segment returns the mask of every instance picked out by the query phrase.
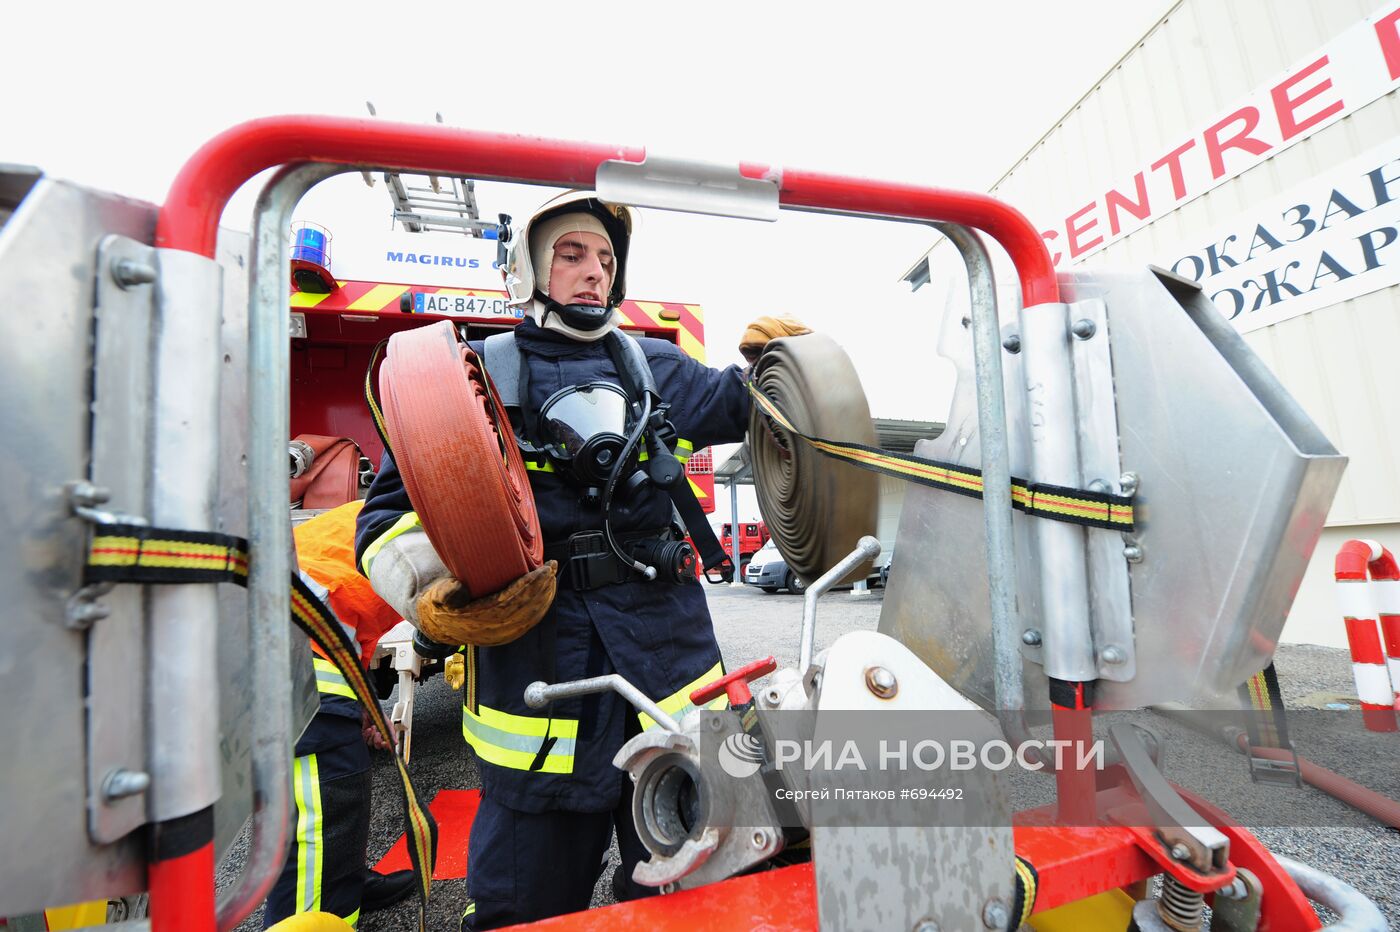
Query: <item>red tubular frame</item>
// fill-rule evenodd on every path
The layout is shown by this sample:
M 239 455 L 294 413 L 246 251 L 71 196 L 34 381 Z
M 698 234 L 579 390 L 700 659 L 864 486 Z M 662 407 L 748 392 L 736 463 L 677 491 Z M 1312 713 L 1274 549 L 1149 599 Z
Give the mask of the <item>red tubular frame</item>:
M 214 873 L 215 865 L 213 842 L 209 841 L 194 851 L 174 858 L 152 861 L 149 865 L 148 878 L 152 932 L 214 932 L 216 911 Z
M 570 142 L 365 119 L 295 115 L 258 119 L 230 128 L 201 147 L 177 174 L 158 217 L 155 245 L 214 257 L 218 223 L 227 201 L 241 185 L 263 170 L 295 163 L 317 162 L 569 187 L 594 187 L 598 166 L 607 160 L 644 161 L 644 148 Z M 744 177 L 778 180 L 780 206 L 817 211 L 839 211 L 899 220 L 952 222 L 984 231 L 1007 250 L 1019 274 L 1025 307 L 1059 301 L 1059 290 L 1050 256 L 1038 232 L 1022 214 L 988 195 L 797 171 L 786 171 L 749 163 L 739 166 Z M 150 866 L 155 929 L 213 929 L 212 849 L 206 846 L 189 855 Z
M 307 116 L 283 116 L 255 120 L 233 127 L 208 142 L 185 164 L 173 183 L 157 222 L 156 245 L 213 256 L 219 214 L 238 187 L 262 170 L 286 164 L 315 161 L 571 187 L 593 187 L 598 166 L 606 160 L 643 161 L 646 149 L 571 142 L 366 119 Z M 983 230 L 1006 249 L 1019 272 L 1025 306 L 1059 301 L 1059 291 L 1049 253 L 1035 227 L 1015 209 L 987 195 L 798 171 L 775 171 L 766 166 L 748 163 L 741 166 L 743 176 L 780 179 L 780 205 L 797 208 L 844 211 L 902 219 L 953 222 Z

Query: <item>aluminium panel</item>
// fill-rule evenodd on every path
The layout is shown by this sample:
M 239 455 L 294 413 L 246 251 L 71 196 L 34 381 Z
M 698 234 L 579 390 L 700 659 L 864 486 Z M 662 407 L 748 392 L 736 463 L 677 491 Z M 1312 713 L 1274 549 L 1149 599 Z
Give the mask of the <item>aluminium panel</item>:
M 1345 461 L 1228 324 L 1194 291 L 1173 297 L 1157 277 L 1146 271 L 1111 275 L 1083 272 L 1061 279 L 1068 301 L 1103 300 L 1107 308 L 1122 468 L 1140 475 L 1135 539 L 1146 555 L 1129 573 L 1137 658 L 1136 676 L 1129 682 L 1100 681 L 1098 707 L 1131 708 L 1167 701 L 1195 701 L 1228 693 L 1267 663 L 1318 536 Z M 900 572 L 891 576 L 879 628 L 907 645 L 937 672 L 985 707 L 993 708 L 991 637 L 981 501 L 913 486 L 906 497 L 899 533 Z M 939 439 L 919 444 L 919 456 L 964 464 L 980 465 L 980 444 L 972 395 L 971 342 L 966 330 L 945 321 L 939 351 L 959 367 L 959 383 L 947 429 Z M 1040 627 L 1040 568 L 1030 557 L 1030 517 L 1013 515 L 1018 575 L 1017 613 L 1022 627 Z M 1011 364 L 1005 368 L 1013 474 L 1034 478 L 1016 424 L 1026 416 Z M 1046 708 L 1047 682 L 1039 664 L 1024 663 L 1026 706 Z
M 9 402 L 0 409 L 0 431 L 7 439 L 0 461 L 0 591 L 5 594 L 4 623 L 0 625 L 0 667 L 8 690 L 24 704 L 0 720 L 0 781 L 9 799 L 24 803 L 0 807 L 0 836 L 12 841 L 43 839 L 43 845 L 30 844 L 23 857 L 9 857 L 0 876 L 0 915 L 29 913 L 51 905 L 134 893 L 144 886 L 141 853 L 136 836 L 111 845 L 93 846 L 89 841 L 84 706 L 84 674 L 88 635 L 64 626 L 64 602 L 80 585 L 88 529 L 68 512 L 64 483 L 88 477 L 93 313 L 97 247 L 104 236 L 114 233 L 147 243 L 154 233 L 155 209 L 151 205 L 87 191 L 71 184 L 40 179 L 0 232 L 0 337 L 0 389 Z

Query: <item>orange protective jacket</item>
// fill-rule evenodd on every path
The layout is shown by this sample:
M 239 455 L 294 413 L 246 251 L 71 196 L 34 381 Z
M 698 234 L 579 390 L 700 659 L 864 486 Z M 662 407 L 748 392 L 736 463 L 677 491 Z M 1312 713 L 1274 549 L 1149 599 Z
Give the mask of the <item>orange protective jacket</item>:
M 354 544 L 356 520 L 364 502 L 356 500 L 334 508 L 303 523 L 294 529 L 298 564 L 301 570 L 327 591 L 326 599 L 337 620 L 354 635 L 363 662 L 368 663 L 380 637 L 402 620 L 397 612 L 375 594 L 367 578 L 356 570 Z M 322 652 L 313 645 L 313 649 L 319 656 Z

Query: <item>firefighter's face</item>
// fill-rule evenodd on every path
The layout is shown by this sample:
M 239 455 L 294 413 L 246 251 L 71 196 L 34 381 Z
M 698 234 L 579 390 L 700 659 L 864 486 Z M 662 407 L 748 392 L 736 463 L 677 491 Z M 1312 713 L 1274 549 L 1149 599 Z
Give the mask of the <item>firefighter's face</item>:
M 585 304 L 602 307 L 606 304 L 614 272 L 614 257 L 608 239 L 593 232 L 571 232 L 561 235 L 555 243 L 549 277 L 549 297 L 560 304 Z

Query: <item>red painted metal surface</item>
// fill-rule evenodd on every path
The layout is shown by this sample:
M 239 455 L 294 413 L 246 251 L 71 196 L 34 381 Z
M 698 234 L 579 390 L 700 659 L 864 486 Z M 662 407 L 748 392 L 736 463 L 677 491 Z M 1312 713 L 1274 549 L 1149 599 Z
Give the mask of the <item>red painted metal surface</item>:
M 1084 700 L 1085 684 L 1078 683 L 1074 708 L 1052 704 L 1053 735 L 1056 740 L 1071 741 L 1071 745 L 1064 747 L 1061 759 L 1065 763 L 1055 774 L 1060 823 L 1067 825 L 1093 825 L 1099 822 L 1101 810 L 1096 810 L 1096 769 L 1091 760 L 1081 764 L 1081 756 L 1094 742 L 1092 715 Z
M 562 932 L 611 932 L 636 929 L 654 932 L 732 932 L 736 930 L 763 930 L 767 932 L 809 932 L 819 927 L 812 865 L 802 864 L 740 877 L 696 889 L 581 912 L 511 928 Z
M 691 703 L 697 707 L 703 706 L 722 695 L 727 695 L 729 703 L 733 708 L 748 704 L 752 699 L 749 684 L 754 680 L 773 672 L 778 667 L 775 658 L 771 656 L 747 664 L 716 679 L 692 691 L 689 697 Z
M 1011 206 L 983 194 L 789 170 L 781 172 L 781 202 L 784 206 L 835 209 L 880 216 L 939 220 L 957 223 L 984 231 L 1004 247 L 1010 255 L 1021 279 L 1024 307 L 1059 301 L 1059 292 L 1051 256 L 1039 233 L 1024 215 Z M 754 166 L 744 173 L 760 178 L 759 167 Z
M 1164 843 L 1160 839 L 1145 806 L 1136 803 L 1115 809 L 1110 815 L 1113 821 L 1124 826 L 1136 838 L 1139 845 L 1156 863 L 1161 872 L 1170 874 L 1191 891 L 1209 893 L 1227 886 L 1235 880 L 1235 867 L 1229 864 L 1223 872 L 1209 874 L 1198 871 L 1189 865 L 1172 858 Z
M 807 930 L 817 929 L 815 879 L 810 863 L 735 878 L 694 890 L 581 912 L 515 928 L 577 932 L 639 928 L 685 932 L 740 929 Z M 1162 872 L 1163 868 L 1144 848 L 1147 839 L 1125 825 L 1066 826 L 1057 823 L 1057 808 L 1048 806 L 1015 814 L 1014 847 L 1036 870 L 1039 878 L 1035 914 L 1145 880 Z M 1231 824 L 1228 815 L 1182 790 L 1189 802 L 1231 839 L 1231 866 L 1246 868 L 1260 878 L 1266 892 L 1260 932 L 1305 932 L 1321 928 L 1315 913 L 1291 879 L 1257 839 L 1245 829 Z M 440 840 L 434 880 L 465 878 L 470 825 L 479 803 L 479 790 L 445 790 L 438 793 L 430 807 L 439 824 Z M 1099 809 L 1127 813 L 1141 807 L 1132 791 L 1114 785 L 1097 793 Z M 401 838 L 373 868 L 382 873 L 410 868 L 405 840 Z
M 642 161 L 645 149 L 570 142 L 375 120 L 306 116 L 269 117 L 237 125 L 211 140 L 191 157 L 174 180 L 157 222 L 156 245 L 214 256 L 217 222 L 225 204 L 239 186 L 260 171 L 287 164 L 312 161 L 565 186 L 594 186 L 598 164 L 609 160 Z M 1012 207 L 982 194 L 797 171 L 779 171 L 748 163 L 740 168 L 746 176 L 779 180 L 781 204 L 788 207 L 835 210 L 900 219 L 952 221 L 984 230 L 1006 248 L 1020 274 L 1025 306 L 1058 301 L 1058 288 L 1048 250 L 1031 222 Z
M 433 874 L 433 880 L 459 879 L 466 877 L 468 845 L 471 825 L 480 801 L 480 790 L 440 790 L 428 807 L 439 827 L 438 847 Z M 408 852 L 406 835 L 401 837 L 372 868 L 380 873 L 387 874 L 412 867 Z
M 1306 897 L 1260 841 L 1246 829 L 1235 824 L 1226 813 L 1188 791 L 1177 787 L 1182 796 L 1213 825 L 1230 839 L 1230 861 L 1236 867 L 1242 867 L 1254 873 L 1261 883 L 1264 891 L 1258 932 L 1310 932 L 1321 928 L 1321 923 Z
M 435 174 L 465 175 L 480 179 L 516 180 L 566 186 L 593 186 L 599 163 L 614 159 L 635 162 L 645 157 L 643 149 L 618 147 L 369 119 L 298 115 L 263 118 L 237 125 L 210 140 L 191 157 L 174 180 L 157 224 L 156 245 L 213 256 L 217 223 L 224 205 L 241 184 L 265 169 L 293 163 L 310 162 L 371 166 Z
M 190 853 L 179 857 L 151 863 L 148 872 L 151 932 L 215 932 L 214 854 L 212 841 Z
M 1014 830 L 1016 853 L 1031 862 L 1039 874 L 1038 894 L 1034 911 L 1041 912 L 1149 878 L 1158 872 L 1156 864 L 1143 852 L 1129 832 L 1119 827 L 1070 827 L 1039 825 L 1017 825 Z

